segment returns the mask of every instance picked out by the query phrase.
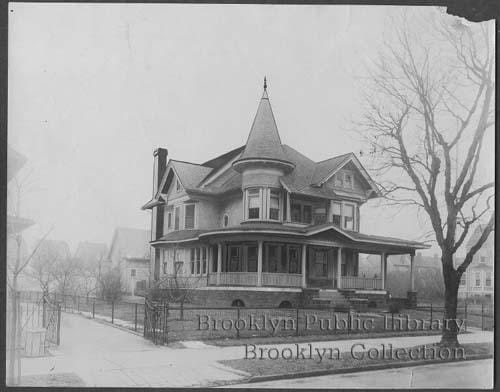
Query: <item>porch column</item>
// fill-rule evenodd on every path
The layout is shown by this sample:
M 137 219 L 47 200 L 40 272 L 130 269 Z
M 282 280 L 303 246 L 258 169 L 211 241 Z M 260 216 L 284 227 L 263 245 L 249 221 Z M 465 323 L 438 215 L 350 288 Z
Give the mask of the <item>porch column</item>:
M 414 254 L 410 254 L 410 289 L 413 293 L 415 291 L 414 276 Z
M 337 257 L 337 289 L 341 289 L 342 288 L 341 277 L 341 266 L 342 252 L 342 248 L 340 247 L 338 248 Z
M 287 192 L 286 195 L 286 220 L 287 222 L 291 222 L 291 214 L 290 197 L 290 192 Z
M 307 246 L 308 245 L 304 244 L 302 246 L 302 257 L 301 262 L 302 260 L 302 266 L 301 270 L 302 274 L 302 287 L 305 288 L 306 288 L 306 264 L 307 250 Z
M 381 255 L 381 273 L 382 285 L 382 289 L 385 290 L 386 284 L 386 256 L 385 252 L 382 252 Z
M 218 252 L 217 256 L 218 256 L 217 262 L 217 266 L 216 285 L 219 286 L 220 284 L 221 277 L 222 259 L 222 244 L 220 243 L 218 243 Z
M 262 286 L 262 270 L 263 250 L 263 241 L 259 239 L 258 244 L 258 249 L 257 268 L 257 275 L 258 273 L 257 280 L 257 286 Z

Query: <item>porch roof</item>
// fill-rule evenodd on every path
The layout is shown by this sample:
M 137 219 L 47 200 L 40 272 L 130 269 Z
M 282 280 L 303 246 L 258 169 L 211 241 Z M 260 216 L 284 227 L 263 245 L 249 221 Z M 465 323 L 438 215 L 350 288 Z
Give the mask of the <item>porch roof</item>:
M 378 236 L 343 230 L 330 223 L 308 226 L 295 226 L 278 223 L 256 222 L 247 222 L 239 225 L 208 230 L 186 230 L 174 231 L 150 243 L 170 243 L 194 241 L 200 239 L 216 236 L 246 234 L 272 234 L 290 236 L 302 239 L 322 239 L 326 241 L 331 241 L 345 243 L 345 247 L 354 246 L 352 247 L 361 246 L 367 247 L 374 246 L 412 250 L 430 248 L 424 243 L 391 237 Z

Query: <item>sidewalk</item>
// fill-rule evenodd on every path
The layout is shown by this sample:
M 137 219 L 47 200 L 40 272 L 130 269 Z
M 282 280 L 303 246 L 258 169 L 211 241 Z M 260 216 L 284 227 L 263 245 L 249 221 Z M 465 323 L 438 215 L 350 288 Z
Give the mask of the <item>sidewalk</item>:
M 90 387 L 177 387 L 200 386 L 215 382 L 233 381 L 245 378 L 247 374 L 222 365 L 216 361 L 223 360 L 244 358 L 245 353 L 244 340 L 241 346 L 221 347 L 210 346 L 200 342 L 184 342 L 185 348 L 173 348 L 154 345 L 140 336 L 90 320 L 78 315 L 63 313 L 61 327 L 61 345 L 53 357 L 23 359 L 22 375 L 65 373 L 76 373 Z M 357 339 L 351 340 L 312 342 L 312 347 L 336 346 L 342 351 L 350 351 L 353 344 L 361 342 L 365 345 L 366 349 L 383 344 L 391 344 L 395 347 L 407 347 L 438 342 L 441 336 L 426 336 L 402 337 L 372 339 Z M 493 332 L 478 331 L 470 334 L 461 335 L 459 340 L 463 343 L 477 343 L 493 341 Z M 256 347 L 293 348 L 296 344 L 264 344 Z

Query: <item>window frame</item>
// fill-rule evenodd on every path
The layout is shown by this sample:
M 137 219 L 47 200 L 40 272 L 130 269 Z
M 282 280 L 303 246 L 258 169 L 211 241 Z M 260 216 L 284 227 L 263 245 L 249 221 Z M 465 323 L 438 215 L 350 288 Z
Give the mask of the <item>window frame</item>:
M 184 206 L 184 229 L 195 229 L 196 227 L 196 203 L 186 203 Z M 187 214 L 187 208 L 192 206 L 193 208 L 192 223 L 192 227 L 188 227 L 187 222 L 188 215 Z
M 263 218 L 262 188 L 256 187 L 252 187 L 245 189 L 245 214 L 246 220 L 262 220 Z M 258 209 L 258 217 L 254 218 L 250 218 L 250 201 L 251 197 L 257 199 Z M 253 207 L 252 209 L 257 209 L 257 207 Z
M 486 271 L 485 276 L 485 287 L 492 287 L 492 272 L 488 271 Z
M 279 189 L 275 188 L 268 188 L 268 219 L 274 221 L 281 221 L 282 201 L 281 202 L 282 195 L 281 191 Z M 273 198 L 277 200 L 278 206 L 277 208 L 272 208 L 272 204 L 271 201 Z M 271 215 L 271 210 L 276 210 L 277 214 L 276 218 L 272 218 Z M 274 192 L 274 197 L 273 195 Z
M 346 189 L 354 189 L 354 176 L 352 172 L 348 171 L 344 171 L 343 174 L 343 185 L 342 187 Z M 347 184 L 347 177 L 350 177 L 350 185 Z
M 172 211 L 168 211 L 167 214 L 167 228 L 170 229 L 172 228 Z
M 174 230 L 179 230 L 181 229 L 180 222 L 180 216 L 181 206 L 175 206 L 174 209 Z
M 342 208 L 342 229 L 351 231 L 355 231 L 356 229 L 356 223 L 355 225 L 356 219 L 356 204 L 352 203 L 344 202 Z M 346 223 L 346 219 L 348 216 L 346 215 L 347 207 L 352 207 L 352 213 L 353 211 L 352 218 L 352 229 L 348 229 Z
M 481 273 L 479 272 L 475 272 L 475 287 L 481 287 Z
M 136 277 L 137 271 L 135 268 L 131 268 L 131 275 L 129 276 L 133 277 Z
M 182 190 L 182 186 L 178 178 L 176 176 L 176 184 L 175 186 L 176 192 L 180 192 Z

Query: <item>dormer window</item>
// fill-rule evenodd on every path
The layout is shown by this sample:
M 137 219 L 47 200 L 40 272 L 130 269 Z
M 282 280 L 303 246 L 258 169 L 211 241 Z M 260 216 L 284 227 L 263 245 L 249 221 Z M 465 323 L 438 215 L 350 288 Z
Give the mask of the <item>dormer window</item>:
M 261 217 L 260 210 L 261 212 L 261 192 L 259 188 L 251 188 L 247 190 L 247 197 L 248 215 L 248 219 L 260 219 Z

